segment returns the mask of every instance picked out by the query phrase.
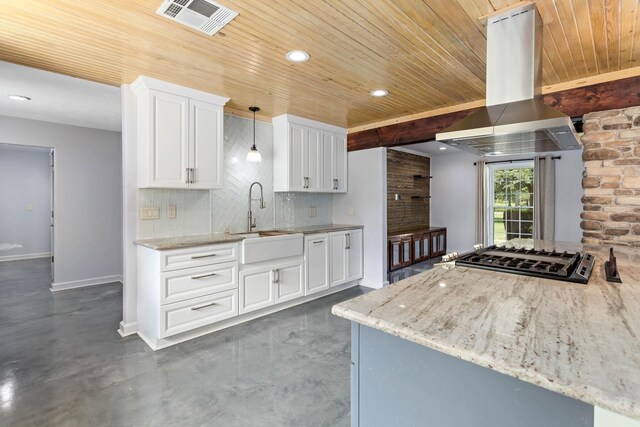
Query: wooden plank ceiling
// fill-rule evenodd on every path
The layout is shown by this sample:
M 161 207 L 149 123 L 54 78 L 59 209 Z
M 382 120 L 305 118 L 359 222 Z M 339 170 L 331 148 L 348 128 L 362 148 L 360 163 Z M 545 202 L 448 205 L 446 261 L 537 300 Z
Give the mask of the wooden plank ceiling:
M 266 117 L 289 113 L 351 128 L 388 119 L 484 99 L 486 35 L 477 17 L 517 2 L 513 0 L 279 0 L 221 0 L 222 4 L 239 12 L 239 16 L 218 34 L 210 37 L 155 15 L 162 0 L 5 0 L 0 18 L 0 59 L 112 85 L 129 83 L 142 74 L 230 97 L 229 108 L 245 111 L 252 105 L 258 105 Z M 537 5 L 545 22 L 543 78 L 545 86 L 634 67 L 640 56 L 639 0 L 537 0 Z M 311 61 L 301 64 L 288 63 L 283 55 L 293 48 L 310 52 Z M 371 98 L 369 91 L 376 88 L 386 88 L 391 94 L 385 98 Z

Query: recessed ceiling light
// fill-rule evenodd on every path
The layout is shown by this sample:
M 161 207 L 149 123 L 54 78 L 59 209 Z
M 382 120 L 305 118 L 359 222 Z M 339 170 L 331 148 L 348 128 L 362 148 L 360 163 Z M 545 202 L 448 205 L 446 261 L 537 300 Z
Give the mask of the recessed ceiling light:
M 26 96 L 11 94 L 13 95 L 8 95 L 9 98 L 16 101 L 27 101 L 31 100 L 31 98 Z
M 448 148 L 446 147 L 439 147 L 439 150 L 445 150 Z
M 370 94 L 375 97 L 381 97 L 386 96 L 388 95 L 388 91 L 383 89 L 381 89 L 371 90 Z
M 299 50 L 293 50 L 288 52 L 287 52 L 285 56 L 287 60 L 291 61 L 292 62 L 305 62 L 309 60 L 310 56 L 307 52 Z

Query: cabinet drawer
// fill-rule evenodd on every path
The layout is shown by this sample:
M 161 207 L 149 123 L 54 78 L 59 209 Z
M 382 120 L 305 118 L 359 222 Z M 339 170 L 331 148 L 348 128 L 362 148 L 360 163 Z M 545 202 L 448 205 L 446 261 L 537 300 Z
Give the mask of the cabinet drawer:
M 161 304 L 167 304 L 227 290 L 237 289 L 238 265 L 236 261 L 232 262 L 167 272 L 161 274 Z
M 221 263 L 230 261 L 234 261 L 238 259 L 238 243 L 206 246 L 201 246 L 193 248 L 165 251 L 161 252 L 161 271 L 170 271 L 179 269 L 188 268 Z
M 230 290 L 210 295 L 166 305 L 161 307 L 161 312 L 159 338 L 163 338 L 190 330 L 233 317 L 238 315 L 238 290 Z

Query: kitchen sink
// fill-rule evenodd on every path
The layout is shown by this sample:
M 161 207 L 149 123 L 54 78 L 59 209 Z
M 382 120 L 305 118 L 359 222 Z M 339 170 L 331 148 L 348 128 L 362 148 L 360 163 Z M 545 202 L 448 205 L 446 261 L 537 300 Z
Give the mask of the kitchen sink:
M 241 244 L 241 263 L 245 264 L 303 255 L 303 235 L 300 233 L 292 233 L 273 230 L 250 233 L 238 234 L 245 237 Z

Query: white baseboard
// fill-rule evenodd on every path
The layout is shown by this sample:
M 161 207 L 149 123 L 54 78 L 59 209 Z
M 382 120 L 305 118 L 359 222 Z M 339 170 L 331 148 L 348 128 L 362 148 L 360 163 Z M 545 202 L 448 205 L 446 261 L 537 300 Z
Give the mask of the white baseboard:
M 123 337 L 125 337 L 131 335 L 136 334 L 138 330 L 138 327 L 137 322 L 124 323 L 124 321 L 120 322 L 119 329 L 116 331 Z
M 56 282 L 52 283 L 50 290 L 53 292 L 98 285 L 116 282 L 122 283 L 122 275 L 114 275 L 112 276 L 107 276 L 87 279 L 75 281 L 61 282 Z
M 51 256 L 51 252 L 47 252 L 43 253 L 38 253 L 26 254 L 16 255 L 0 256 L 0 262 L 8 261 L 25 260 L 29 259 L 46 258 Z

